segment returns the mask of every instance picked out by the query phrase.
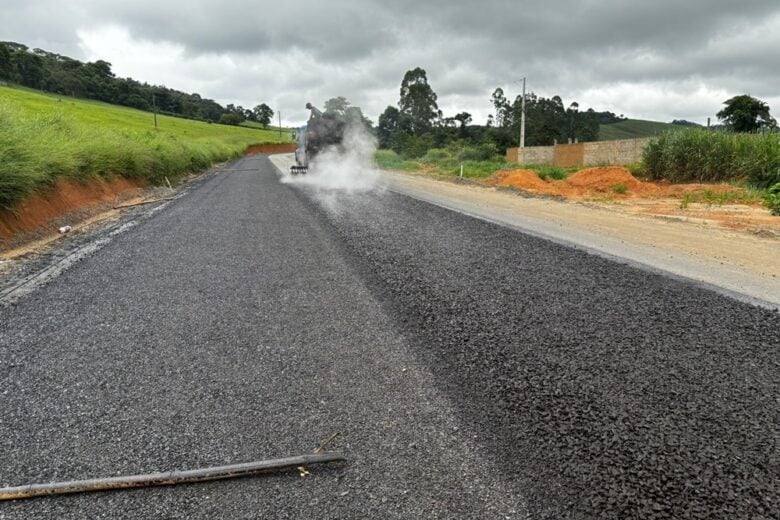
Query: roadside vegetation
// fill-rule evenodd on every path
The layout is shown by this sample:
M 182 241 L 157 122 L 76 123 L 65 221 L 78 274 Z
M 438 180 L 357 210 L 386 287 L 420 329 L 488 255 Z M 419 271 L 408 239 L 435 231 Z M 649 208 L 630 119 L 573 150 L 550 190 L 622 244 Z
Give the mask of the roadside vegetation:
M 675 183 L 688 182 L 719 182 L 740 181 L 758 188 L 766 188 L 780 181 L 780 135 L 776 133 L 737 133 L 699 129 L 686 130 L 666 133 L 651 142 L 644 153 L 643 164 L 645 173 L 653 180 L 665 179 Z
M 0 207 L 11 209 L 18 202 L 37 190 L 51 185 L 59 176 L 83 180 L 96 176 L 119 175 L 161 184 L 166 176 L 171 181 L 185 174 L 204 170 L 214 163 L 238 156 L 251 144 L 280 142 L 278 131 L 226 126 L 158 115 L 159 130 L 155 130 L 153 115 L 142 111 L 92 101 L 64 98 L 23 89 L 0 86 Z M 291 134 L 283 132 L 282 141 L 288 142 Z

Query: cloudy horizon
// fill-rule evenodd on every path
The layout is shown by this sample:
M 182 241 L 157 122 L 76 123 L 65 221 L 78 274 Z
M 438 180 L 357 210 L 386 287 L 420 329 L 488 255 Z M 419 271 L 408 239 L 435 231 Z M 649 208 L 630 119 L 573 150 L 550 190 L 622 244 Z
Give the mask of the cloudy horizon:
M 281 112 L 284 124 L 297 124 L 307 119 L 306 101 L 319 105 L 331 97 L 344 96 L 375 122 L 387 105 L 396 105 L 403 73 L 418 66 L 425 69 L 445 116 L 468 111 L 476 124 L 484 124 L 491 111 L 490 94 L 500 86 L 511 100 L 520 93 L 522 76 L 527 77 L 527 89 L 547 98 L 559 94 L 566 105 L 576 101 L 582 109 L 607 110 L 633 118 L 666 121 L 685 119 L 704 124 L 733 95 L 749 94 L 768 102 L 777 119 L 780 102 L 776 49 L 780 47 L 780 5 L 773 1 L 700 0 L 681 2 L 664 0 L 645 5 L 629 5 L 623 1 L 564 0 L 553 5 L 536 0 L 516 2 L 500 0 L 454 4 L 441 1 L 416 2 L 401 0 L 394 2 L 336 0 L 326 4 L 301 0 L 292 9 L 275 3 L 243 0 L 224 5 L 213 0 L 180 2 L 74 0 L 64 5 L 50 0 L 6 0 L 0 25 L 0 41 L 14 41 L 85 61 L 106 60 L 116 75 L 139 80 L 250 108 L 262 102 Z

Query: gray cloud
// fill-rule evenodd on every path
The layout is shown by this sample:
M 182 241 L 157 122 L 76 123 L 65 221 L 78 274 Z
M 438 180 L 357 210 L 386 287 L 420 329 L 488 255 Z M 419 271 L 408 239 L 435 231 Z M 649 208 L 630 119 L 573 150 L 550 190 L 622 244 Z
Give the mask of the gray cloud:
M 171 87 L 196 91 L 224 102 L 237 102 L 250 106 L 261 101 L 275 103 L 293 122 L 307 117 L 301 105 L 308 101 L 319 103 L 332 96 L 344 95 L 374 119 L 387 105 L 397 103 L 399 83 L 405 71 L 419 65 L 426 69 L 444 113 L 467 110 L 482 122 L 490 111 L 489 96 L 498 85 L 513 96 L 519 93 L 518 79 L 527 75 L 530 89 L 544 96 L 561 95 L 566 103 L 573 100 L 597 109 L 614 108 L 633 116 L 663 119 L 678 117 L 703 119 L 719 110 L 717 96 L 751 92 L 780 110 L 776 50 L 780 44 L 780 7 L 775 0 L 661 0 L 639 3 L 616 0 L 562 0 L 558 2 L 495 0 L 466 2 L 403 0 L 348 0 L 281 2 L 194 0 L 111 2 L 100 0 L 73 0 L 65 4 L 52 0 L 4 0 L 0 37 L 85 59 L 103 58 L 113 63 L 117 73 L 153 82 L 162 77 Z M 154 66 L 113 46 L 100 31 L 110 27 L 123 29 L 128 46 L 153 54 Z

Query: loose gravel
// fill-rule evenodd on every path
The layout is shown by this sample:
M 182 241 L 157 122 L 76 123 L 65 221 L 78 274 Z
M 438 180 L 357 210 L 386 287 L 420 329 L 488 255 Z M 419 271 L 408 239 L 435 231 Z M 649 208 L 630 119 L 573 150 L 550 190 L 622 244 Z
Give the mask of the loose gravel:
M 321 211 L 341 240 L 343 248 L 415 347 L 421 362 L 432 368 L 441 388 L 458 406 L 463 422 L 485 433 L 483 447 L 524 492 L 533 518 L 780 518 L 780 316 L 775 312 L 738 302 L 691 283 L 664 277 L 391 193 L 329 198 Z M 321 200 L 323 195 L 312 192 L 308 197 Z
M 430 370 L 418 361 L 410 344 L 339 251 L 332 232 L 294 188 L 279 184 L 275 171 L 265 157 L 251 157 L 228 166 L 152 216 L 142 220 L 29 293 L 0 310 L 0 486 L 187 469 L 308 453 L 335 431 L 341 434 L 332 447 L 345 453 L 349 463 L 339 467 L 312 467 L 310 477 L 302 478 L 296 473 L 191 485 L 0 503 L 0 519 L 164 518 L 525 518 L 523 491 L 492 466 L 480 451 L 480 433 L 462 425 L 447 397 L 436 386 Z

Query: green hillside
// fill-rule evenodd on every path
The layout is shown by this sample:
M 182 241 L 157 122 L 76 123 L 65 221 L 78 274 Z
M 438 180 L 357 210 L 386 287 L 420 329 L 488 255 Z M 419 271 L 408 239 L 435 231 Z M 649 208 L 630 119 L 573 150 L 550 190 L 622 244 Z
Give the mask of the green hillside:
M 32 192 L 49 185 L 56 177 L 65 176 L 80 179 L 115 174 L 156 183 L 167 177 L 171 179 L 184 174 L 205 169 L 214 163 L 240 155 L 249 145 L 280 142 L 278 131 L 215 124 L 159 115 L 157 131 L 151 113 L 89 100 L 76 99 L 20 88 L 0 86 L 0 207 L 10 208 Z M 283 133 L 281 141 L 289 142 L 291 134 Z
M 643 120 L 629 119 L 618 122 L 606 124 L 601 124 L 599 130 L 599 141 L 610 140 L 627 139 L 656 136 L 668 130 L 680 128 L 679 126 L 667 123 Z

